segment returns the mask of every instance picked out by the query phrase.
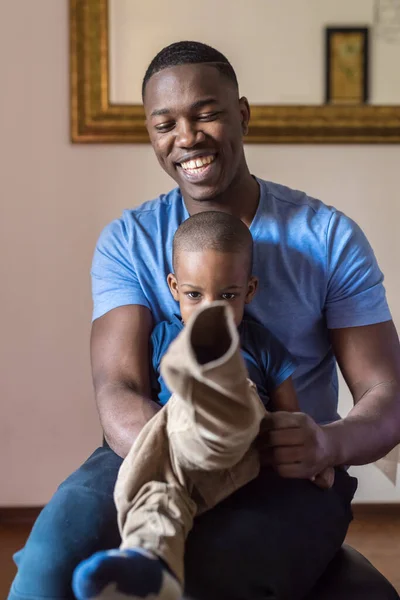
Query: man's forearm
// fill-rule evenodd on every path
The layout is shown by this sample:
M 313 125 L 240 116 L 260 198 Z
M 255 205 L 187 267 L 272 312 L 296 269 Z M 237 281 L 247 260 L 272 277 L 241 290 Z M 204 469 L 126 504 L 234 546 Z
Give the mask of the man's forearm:
M 372 388 L 359 400 L 346 418 L 325 426 L 323 428 L 328 438 L 328 444 L 330 448 L 332 466 L 347 465 L 361 465 L 373 462 L 381 458 L 400 442 L 400 391 L 397 382 L 392 381 L 379 384 Z
M 151 400 L 144 397 L 137 393 L 126 385 L 115 384 L 110 384 L 99 390 L 96 396 L 97 403 L 105 438 L 107 442 L 114 452 L 123 458 L 127 455 L 133 443 L 146 423 L 160 410 L 160 406 Z

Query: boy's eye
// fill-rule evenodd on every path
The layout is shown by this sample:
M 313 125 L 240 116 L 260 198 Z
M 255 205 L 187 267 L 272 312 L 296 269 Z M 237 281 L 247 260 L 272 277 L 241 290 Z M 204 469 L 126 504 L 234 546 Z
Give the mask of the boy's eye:
M 192 291 L 193 292 L 189 292 L 186 294 L 187 296 L 188 297 L 195 300 L 199 299 L 201 296 L 202 295 L 198 292 Z
M 231 300 L 235 298 L 236 296 L 236 294 L 232 293 L 225 293 L 221 295 L 224 300 Z

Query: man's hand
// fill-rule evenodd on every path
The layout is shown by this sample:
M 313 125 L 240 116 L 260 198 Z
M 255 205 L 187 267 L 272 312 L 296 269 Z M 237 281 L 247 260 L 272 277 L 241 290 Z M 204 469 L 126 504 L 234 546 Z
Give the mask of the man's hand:
M 301 413 L 278 412 L 270 414 L 261 432 L 258 445 L 262 463 L 271 464 L 283 477 L 304 478 L 314 478 L 326 468 L 332 466 L 368 464 L 381 458 L 400 442 L 400 347 L 398 335 L 392 321 L 372 325 L 330 330 L 334 352 L 346 382 L 352 394 L 355 406 L 345 418 L 320 427 L 309 417 Z
M 332 467 L 326 467 L 323 471 L 313 478 L 312 477 L 312 482 L 319 487 L 323 489 L 329 489 L 333 487 L 335 479 L 335 469 Z
M 330 445 L 330 440 L 323 428 L 316 424 L 312 418 L 303 413 L 276 412 L 270 414 L 268 421 L 268 431 L 262 434 L 263 440 L 261 451 L 261 461 L 271 464 L 282 477 L 289 478 L 295 478 L 314 479 L 317 484 L 323 471 L 328 467 L 333 466 L 333 457 Z M 331 481 L 331 474 L 327 480 Z

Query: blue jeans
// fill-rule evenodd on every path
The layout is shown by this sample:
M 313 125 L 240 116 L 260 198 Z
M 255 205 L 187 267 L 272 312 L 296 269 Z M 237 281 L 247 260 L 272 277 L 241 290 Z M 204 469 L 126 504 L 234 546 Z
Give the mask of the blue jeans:
M 334 487 L 328 491 L 321 490 L 308 481 L 286 480 L 279 477 L 270 469 L 262 470 L 259 477 L 213 509 L 196 519 L 186 547 L 186 593 L 194 600 L 266 600 L 303 598 L 311 589 L 342 544 L 351 520 L 350 504 L 356 488 L 356 480 L 343 471 L 338 469 Z M 118 547 L 120 540 L 113 497 L 113 490 L 121 460 L 108 446 L 97 449 L 91 457 L 59 487 L 52 499 L 39 516 L 23 550 L 14 555 L 19 570 L 10 591 L 9 600 L 72 600 L 71 579 L 73 570 L 79 562 L 99 549 Z

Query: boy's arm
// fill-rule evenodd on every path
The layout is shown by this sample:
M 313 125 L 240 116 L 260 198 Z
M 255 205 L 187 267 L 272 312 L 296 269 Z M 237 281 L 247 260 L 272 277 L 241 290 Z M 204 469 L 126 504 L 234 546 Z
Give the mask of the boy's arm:
M 272 390 L 269 394 L 271 403 L 274 411 L 298 412 L 300 410 L 297 395 L 293 383 L 291 376 L 276 388 Z

